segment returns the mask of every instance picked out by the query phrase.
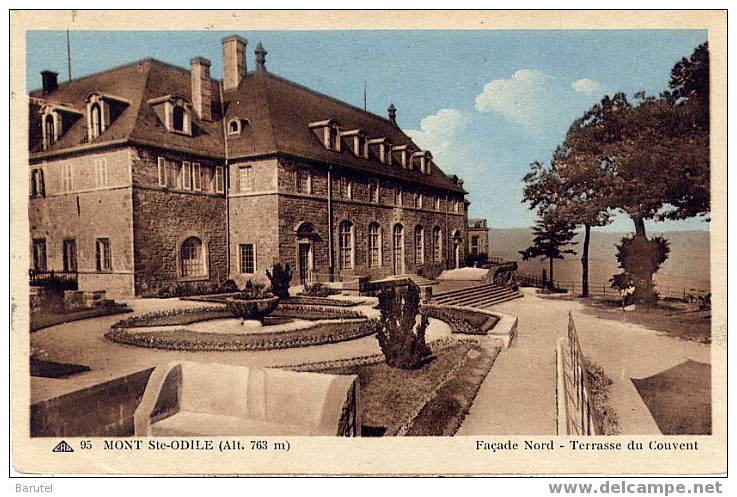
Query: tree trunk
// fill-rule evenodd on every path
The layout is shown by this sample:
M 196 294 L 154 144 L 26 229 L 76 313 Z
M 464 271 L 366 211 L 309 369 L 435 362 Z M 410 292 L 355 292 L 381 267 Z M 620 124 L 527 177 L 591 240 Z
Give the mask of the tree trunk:
M 582 268 L 582 292 L 581 296 L 586 299 L 589 295 L 589 247 L 591 226 L 588 224 L 584 225 L 585 230 L 583 246 L 583 251 L 581 260 Z
M 648 271 L 646 272 L 638 272 L 641 274 L 632 274 L 635 285 L 635 289 L 631 299 L 632 302 L 649 306 L 653 305 L 657 303 L 657 295 L 654 289 L 653 282 L 653 273 Z M 644 220 L 641 216 L 631 216 L 635 227 L 635 238 L 640 238 L 647 241 L 646 230 Z
M 644 220 L 641 216 L 631 216 L 635 226 L 635 237 L 646 237 L 646 230 Z
M 553 266 L 553 258 L 549 256 L 549 289 L 552 291 L 555 287 L 554 283 Z

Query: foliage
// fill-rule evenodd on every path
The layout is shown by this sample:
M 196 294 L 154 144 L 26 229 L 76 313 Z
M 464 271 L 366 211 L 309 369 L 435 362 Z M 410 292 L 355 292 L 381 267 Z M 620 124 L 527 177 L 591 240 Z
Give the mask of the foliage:
M 314 283 L 305 285 L 304 291 L 301 293 L 307 296 L 318 297 L 327 297 L 331 295 L 335 295 L 340 293 L 341 290 L 333 289 L 324 284 L 320 282 L 316 282 Z
M 380 318 L 375 322 L 376 336 L 387 363 L 391 367 L 403 369 L 415 369 L 421 366 L 424 358 L 431 353 L 425 341 L 425 332 L 429 323 L 427 316 L 422 315 L 418 327 L 415 326 L 420 304 L 420 294 L 418 286 L 410 282 L 408 286 L 396 287 L 388 287 L 379 294 L 379 302 Z
M 127 318 L 117 322 L 111 327 L 118 328 L 182 325 L 186 325 L 211 319 L 217 319 L 230 317 L 230 313 L 222 306 L 209 306 L 207 307 L 183 308 L 171 309 L 153 312 Z
M 226 280 L 220 285 L 218 289 L 218 293 L 229 293 L 236 292 L 239 290 L 234 280 L 230 279 Z
M 605 435 L 615 435 L 619 433 L 618 422 L 618 417 L 611 404 L 609 397 L 609 391 L 613 381 L 607 376 L 602 367 L 587 358 L 584 357 L 584 365 L 591 389 L 591 393 L 594 409 L 598 415 L 593 417 L 598 433 Z
M 499 317 L 479 312 L 468 310 L 455 309 L 441 306 L 423 306 L 420 311 L 424 315 L 441 320 L 448 324 L 451 328 L 451 332 L 455 334 L 480 335 L 487 335 L 490 330 L 494 327 L 499 320 Z
M 243 290 L 232 296 L 233 299 L 240 300 L 256 300 L 269 298 L 274 296 L 272 292 L 265 290 L 265 285 L 258 283 L 253 283 L 249 278 Z
M 624 304 L 635 303 L 646 305 L 657 305 L 658 296 L 654 288 L 652 276 L 666 260 L 670 250 L 668 241 L 658 235 L 649 240 L 643 237 L 622 237 L 621 244 L 617 246 L 617 258 L 619 265 L 623 272 L 613 276 L 610 280 L 612 287 L 622 291 L 633 289 L 633 292 L 625 296 Z
M 275 295 L 283 299 L 289 297 L 289 289 L 292 276 L 292 271 L 288 263 L 283 267 L 280 262 L 274 265 L 272 272 L 267 269 L 266 272 L 271 284 L 271 292 Z
M 549 286 L 554 286 L 553 271 L 553 263 L 554 259 L 564 259 L 565 254 L 571 254 L 575 255 L 575 251 L 563 247 L 576 244 L 572 240 L 575 235 L 574 226 L 568 222 L 553 216 L 544 216 L 539 218 L 533 230 L 534 237 L 532 245 L 526 249 L 519 252 L 524 260 L 535 259 L 533 258 L 543 257 L 549 259 Z

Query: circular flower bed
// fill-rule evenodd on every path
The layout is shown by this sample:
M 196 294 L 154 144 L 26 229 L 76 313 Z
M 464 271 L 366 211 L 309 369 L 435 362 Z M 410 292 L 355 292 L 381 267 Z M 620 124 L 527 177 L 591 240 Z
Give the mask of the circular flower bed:
M 184 351 L 257 351 L 309 346 L 333 343 L 364 337 L 374 332 L 365 319 L 339 323 L 319 323 L 311 328 L 295 331 L 242 334 L 196 332 L 188 330 L 144 331 L 133 328 L 113 328 L 105 335 L 108 339 L 121 344 L 160 349 Z

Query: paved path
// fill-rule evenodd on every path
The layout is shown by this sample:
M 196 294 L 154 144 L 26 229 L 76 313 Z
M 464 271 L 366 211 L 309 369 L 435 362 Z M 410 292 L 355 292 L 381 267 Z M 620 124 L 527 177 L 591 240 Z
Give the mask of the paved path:
M 496 305 L 491 310 L 519 316 L 518 337 L 511 347 L 500 354 L 480 390 L 458 435 L 506 434 L 525 435 L 554 435 L 556 431 L 555 386 L 555 347 L 557 338 L 566 334 L 569 309 L 573 313 L 584 354 L 602 366 L 613 382 L 610 399 L 619 417 L 619 429 L 624 434 L 658 434 L 658 428 L 630 379 L 653 375 L 689 359 L 710 363 L 710 346 L 674 338 L 633 324 L 599 318 L 591 314 L 584 305 L 578 302 L 547 297 L 538 297 L 532 289 L 524 289 L 524 298 Z
M 176 299 L 135 299 L 127 302 L 135 313 L 96 318 L 68 323 L 40 330 L 31 334 L 31 347 L 35 353 L 48 360 L 89 366 L 92 370 L 64 379 L 31 377 L 31 402 L 56 396 L 174 360 L 190 360 L 204 362 L 258 366 L 281 366 L 369 355 L 381 352 L 377 340 L 372 336 L 333 344 L 266 351 L 205 352 L 185 352 L 150 349 L 118 344 L 107 340 L 104 335 L 114 323 L 123 318 L 163 309 L 211 306 L 214 304 L 183 301 Z M 428 341 L 449 336 L 450 328 L 442 321 L 432 320 L 427 332 Z M 369 305 L 351 308 L 372 317 L 379 313 Z M 362 299 L 375 304 L 375 300 Z

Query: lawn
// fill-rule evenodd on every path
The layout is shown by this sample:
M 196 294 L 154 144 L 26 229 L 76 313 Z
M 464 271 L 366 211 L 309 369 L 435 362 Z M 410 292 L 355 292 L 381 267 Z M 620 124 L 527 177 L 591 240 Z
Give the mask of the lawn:
M 358 375 L 361 387 L 362 430 L 365 436 L 422 435 L 452 435 L 457 429 L 496 356 L 491 357 L 480 352 L 481 347 L 473 341 L 455 341 L 430 343 L 434 358 L 417 370 L 404 370 L 389 367 L 380 355 L 366 361 L 329 367 L 323 365 L 303 366 L 299 370 L 319 371 L 332 374 Z M 485 367 L 478 368 L 479 360 L 483 355 Z M 475 376 L 470 374 L 472 369 L 477 369 Z M 446 402 L 451 398 L 456 400 L 451 403 Z
M 79 320 L 104 316 L 125 313 L 133 312 L 132 309 L 126 306 L 110 306 L 65 313 L 63 312 L 46 312 L 42 311 L 32 312 L 30 316 L 30 327 L 31 331 L 36 331 L 48 327 Z
M 41 359 L 31 355 L 30 362 L 30 368 L 31 376 L 50 378 L 64 378 L 91 370 L 88 366 L 53 362 Z

